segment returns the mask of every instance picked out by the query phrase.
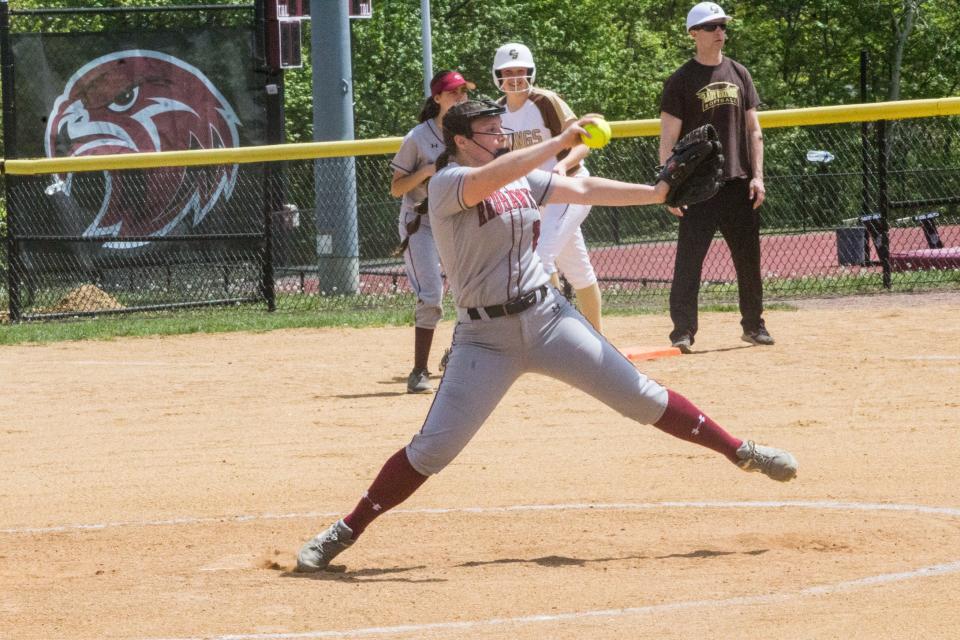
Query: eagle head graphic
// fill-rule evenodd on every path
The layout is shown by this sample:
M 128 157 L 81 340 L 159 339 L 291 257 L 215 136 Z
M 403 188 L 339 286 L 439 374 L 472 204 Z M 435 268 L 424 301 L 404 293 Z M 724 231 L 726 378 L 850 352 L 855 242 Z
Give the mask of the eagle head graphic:
M 169 54 L 147 50 L 125 50 L 104 55 L 89 62 L 74 73 L 55 102 L 47 120 L 45 150 L 47 157 L 68 157 L 181 150 L 230 148 L 239 146 L 239 120 L 227 100 L 200 70 Z M 230 199 L 238 171 L 237 164 L 190 167 L 163 167 L 137 171 L 103 172 L 102 200 L 92 223 L 85 229 L 83 236 L 106 236 L 119 239 L 103 246 L 114 249 L 129 249 L 147 244 L 146 238 L 165 236 L 192 213 L 191 225 L 198 225 L 221 198 Z M 70 197 L 74 179 L 73 173 L 55 177 L 46 194 L 61 193 Z

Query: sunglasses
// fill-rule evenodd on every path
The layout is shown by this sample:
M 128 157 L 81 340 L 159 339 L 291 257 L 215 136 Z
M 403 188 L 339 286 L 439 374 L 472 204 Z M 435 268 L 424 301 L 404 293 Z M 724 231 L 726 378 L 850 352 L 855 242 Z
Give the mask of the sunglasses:
M 727 24 L 723 23 L 713 24 L 700 25 L 693 28 L 693 30 L 700 30 L 708 32 L 713 32 L 719 29 L 722 31 L 726 32 L 727 28 Z

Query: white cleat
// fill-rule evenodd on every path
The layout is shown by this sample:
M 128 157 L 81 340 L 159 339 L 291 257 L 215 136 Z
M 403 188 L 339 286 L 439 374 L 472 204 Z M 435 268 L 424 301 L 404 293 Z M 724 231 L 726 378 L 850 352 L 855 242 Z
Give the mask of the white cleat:
M 319 534 L 306 543 L 300 550 L 297 556 L 297 572 L 307 573 L 320 571 L 326 568 L 334 558 L 353 544 L 353 531 L 340 519 L 325 531 Z
M 777 481 L 786 482 L 793 479 L 797 474 L 798 464 L 794 456 L 786 451 L 763 445 L 758 445 L 751 441 L 744 441 L 736 453 L 739 460 L 736 464 L 745 471 L 760 472 Z

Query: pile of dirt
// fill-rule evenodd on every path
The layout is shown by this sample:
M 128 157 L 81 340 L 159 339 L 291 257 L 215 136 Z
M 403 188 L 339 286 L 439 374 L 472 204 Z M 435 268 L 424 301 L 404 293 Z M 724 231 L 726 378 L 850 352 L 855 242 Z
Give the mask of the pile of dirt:
M 57 313 L 88 312 L 123 309 L 123 305 L 112 296 L 93 284 L 85 284 L 71 290 L 52 307 L 43 310 L 43 313 Z

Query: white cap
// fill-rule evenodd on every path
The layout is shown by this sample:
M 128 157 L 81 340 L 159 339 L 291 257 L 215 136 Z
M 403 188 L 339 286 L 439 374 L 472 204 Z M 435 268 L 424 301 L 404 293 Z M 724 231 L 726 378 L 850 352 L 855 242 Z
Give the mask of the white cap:
M 702 24 L 714 22 L 721 22 L 726 23 L 731 19 L 718 4 L 711 2 L 701 2 L 696 5 L 689 11 L 686 21 L 686 27 L 688 31 L 694 27 Z

